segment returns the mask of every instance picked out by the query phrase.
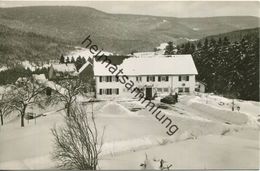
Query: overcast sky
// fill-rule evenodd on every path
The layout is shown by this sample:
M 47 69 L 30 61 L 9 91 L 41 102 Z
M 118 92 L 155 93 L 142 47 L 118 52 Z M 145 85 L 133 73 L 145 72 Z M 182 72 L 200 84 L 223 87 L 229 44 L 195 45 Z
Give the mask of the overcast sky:
M 76 1 L 72 0 L 68 1 L 48 1 L 6 1 L 0 0 L 0 7 L 6 7 L 29 6 L 45 6 L 49 5 L 62 6 L 83 6 L 92 7 L 99 10 L 106 12 L 113 13 L 138 14 L 152 15 L 161 16 L 184 17 L 198 17 L 221 16 L 259 16 L 259 1 L 238 1 L 240 2 L 232 1 L 221 1 L 217 2 L 197 1 L 171 1 L 173 2 L 165 1 L 162 2 L 158 1 L 128 1 L 124 2 L 120 1 Z

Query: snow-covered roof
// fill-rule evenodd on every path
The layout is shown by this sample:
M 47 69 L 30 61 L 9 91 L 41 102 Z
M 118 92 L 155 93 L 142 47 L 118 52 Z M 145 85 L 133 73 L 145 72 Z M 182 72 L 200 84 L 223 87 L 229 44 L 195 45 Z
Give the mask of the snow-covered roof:
M 62 72 L 76 72 L 77 70 L 74 64 L 52 64 L 52 66 L 55 71 Z
M 206 86 L 207 84 L 201 81 L 196 81 L 196 84 L 202 84 Z
M 46 78 L 44 74 L 33 74 L 33 78 L 37 80 L 46 80 Z
M 79 69 L 78 73 L 81 73 L 87 66 L 92 65 L 89 61 L 85 61 L 87 62 Z
M 124 76 L 125 75 L 178 75 L 194 75 L 198 74 L 197 70 L 192 57 L 191 55 L 173 55 L 169 57 L 167 57 L 164 55 L 158 55 L 152 58 L 150 57 L 143 57 L 141 58 L 133 57 L 125 59 L 121 65 L 118 65 L 118 72 L 120 70 L 119 69 L 123 69 Z M 102 62 L 98 62 L 94 61 L 94 75 L 97 76 L 108 75 L 112 75 L 108 69 L 109 67 L 106 68 L 106 63 L 102 64 Z
M 38 81 L 37 82 L 42 84 L 46 82 L 47 80 L 44 74 L 34 74 L 32 75 L 34 79 L 34 80 Z
M 16 81 L 15 83 L 23 82 L 28 80 L 28 78 L 26 77 L 19 77 Z

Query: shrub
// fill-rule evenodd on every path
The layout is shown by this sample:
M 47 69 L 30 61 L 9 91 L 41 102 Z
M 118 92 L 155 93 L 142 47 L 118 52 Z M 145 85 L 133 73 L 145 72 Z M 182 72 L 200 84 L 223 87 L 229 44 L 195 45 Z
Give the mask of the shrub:
M 176 96 L 174 95 L 169 95 L 161 99 L 161 102 L 169 104 L 174 104 L 178 101 L 176 101 Z
M 54 147 L 53 158 L 58 161 L 59 165 L 57 165 L 63 169 L 69 169 L 92 170 L 96 170 L 98 165 L 99 155 L 101 153 L 101 149 L 103 142 L 104 129 L 101 136 L 99 137 L 93 113 L 89 116 L 89 113 L 86 113 L 86 109 L 81 106 L 75 107 L 71 109 L 71 117 L 66 116 L 65 119 L 66 123 L 64 127 L 57 129 L 56 128 L 52 129 L 52 134 L 54 135 L 55 145 Z M 98 140 L 100 138 L 100 143 Z

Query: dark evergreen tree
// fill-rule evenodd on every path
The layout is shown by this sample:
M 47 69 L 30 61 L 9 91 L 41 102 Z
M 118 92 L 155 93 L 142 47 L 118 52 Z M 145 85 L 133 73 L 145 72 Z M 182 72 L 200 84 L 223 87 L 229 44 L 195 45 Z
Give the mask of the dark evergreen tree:
M 179 54 L 185 54 L 188 52 L 192 54 L 196 66 L 199 74 L 196 78 L 201 81 L 205 82 L 207 85 L 206 90 L 210 92 L 215 92 L 215 93 L 224 95 L 231 98 L 239 98 L 247 100 L 255 100 L 259 101 L 259 35 L 253 34 L 249 34 L 241 38 L 240 41 L 236 41 L 230 42 L 228 37 L 221 38 L 221 37 L 216 40 L 211 37 L 210 41 L 206 38 L 202 47 L 201 48 L 198 41 L 196 50 L 192 53 L 192 44 L 188 43 L 177 46 L 180 47 Z
M 82 57 L 82 62 L 81 60 L 82 64 L 83 66 L 86 62 L 86 61 L 85 57 Z
M 66 59 L 66 63 L 70 63 L 70 60 L 68 56 Z
M 201 41 L 199 41 L 197 45 L 197 49 L 200 49 L 202 46 Z
M 224 37 L 223 44 L 225 46 L 229 45 L 230 43 L 228 38 L 226 37 Z
M 222 40 L 221 36 L 218 40 L 218 45 L 221 46 L 222 44 Z
M 79 70 L 82 66 L 82 60 L 81 56 L 78 56 L 75 63 L 76 69 Z
M 75 60 L 73 56 L 72 55 L 71 62 L 71 63 L 75 63 Z
M 65 63 L 65 59 L 63 55 L 63 53 L 60 58 L 60 63 Z
M 168 44 L 165 49 L 165 55 L 174 55 L 174 49 L 173 42 L 169 41 L 171 42 L 168 42 Z

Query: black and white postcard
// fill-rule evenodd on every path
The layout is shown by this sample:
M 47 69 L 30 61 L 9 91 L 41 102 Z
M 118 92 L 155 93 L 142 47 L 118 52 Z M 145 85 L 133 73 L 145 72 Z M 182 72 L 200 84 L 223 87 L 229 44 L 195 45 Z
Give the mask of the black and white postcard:
M 260 147 L 259 54 L 259 1 L 253 1 L 78 1 L 74 0 L 20 1 L 0 0 L 0 170 L 62 170 L 66 169 L 75 170 L 182 170 L 237 169 L 258 170 L 260 165 Z

